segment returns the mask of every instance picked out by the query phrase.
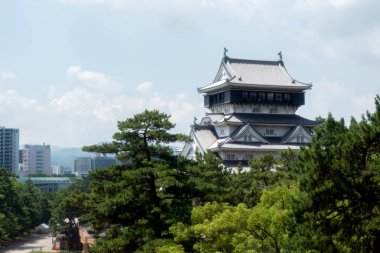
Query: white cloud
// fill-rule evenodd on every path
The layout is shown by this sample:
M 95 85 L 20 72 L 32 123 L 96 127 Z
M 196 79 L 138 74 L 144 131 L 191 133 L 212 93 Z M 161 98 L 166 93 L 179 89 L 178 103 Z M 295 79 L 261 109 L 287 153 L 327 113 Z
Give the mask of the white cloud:
M 356 3 L 358 3 L 358 1 L 354 0 L 329 0 L 328 2 L 334 7 L 338 9 L 342 9 L 351 7 L 352 6 Z
M 57 88 L 54 86 L 49 86 L 44 89 L 47 90 L 47 94 L 49 98 L 54 98 L 58 93 Z
M 76 112 L 74 113 L 81 114 L 85 114 L 91 112 L 90 108 L 97 102 L 96 99 L 95 94 L 91 92 L 84 88 L 80 87 L 66 93 L 59 97 L 52 99 L 51 104 L 51 106 L 55 106 L 57 108 L 65 111 L 69 111 L 72 110 Z
M 0 94 L 0 104 L 2 105 L 0 108 L 1 111 L 11 113 L 15 110 L 28 110 L 39 111 L 43 110 L 43 109 L 35 99 L 28 98 L 21 95 L 16 91 L 14 90 L 8 90 Z
M 145 93 L 151 91 L 152 87 L 153 87 L 153 83 L 149 82 L 142 82 L 144 83 L 140 83 L 136 88 L 137 91 L 141 93 Z
M 333 8 L 339 10 L 343 10 L 349 8 L 354 7 L 354 5 L 362 3 L 364 1 L 352 0 L 296 0 L 293 5 L 293 9 L 300 12 L 305 11 L 317 12 L 323 9 Z
M 298 114 L 308 117 L 313 118 L 317 116 L 327 117 L 328 113 L 331 112 L 335 119 L 344 118 L 347 124 L 352 116 L 359 120 L 363 114 L 367 111 L 373 112 L 375 107 L 374 104 L 375 93 L 370 93 L 363 95 L 357 94 L 337 82 L 323 79 L 313 86 L 313 91 L 310 91 L 311 95 L 310 101 L 307 102 L 306 106 L 301 107 Z
M 380 26 L 373 29 L 368 30 L 364 30 L 360 33 L 356 34 L 352 34 L 349 36 L 335 37 L 329 40 L 320 40 L 320 44 L 322 47 L 322 51 L 326 56 L 335 58 L 350 59 L 352 60 L 353 56 L 357 55 L 361 55 L 361 60 L 364 60 L 364 54 L 380 59 Z
M 263 1 L 259 0 L 248 0 L 250 1 L 244 0 L 213 0 L 209 1 L 203 0 L 205 1 L 201 1 L 203 7 L 211 9 L 220 9 L 224 12 L 230 15 L 233 15 L 242 20 L 247 21 L 254 19 L 263 18 L 268 21 L 269 20 L 277 19 L 279 16 L 276 15 L 278 10 L 277 8 L 273 8 L 274 1 L 272 0 Z M 283 6 L 283 2 L 287 1 L 282 1 L 274 3 L 279 5 Z
M 55 132 L 60 132 L 59 136 L 55 136 L 55 139 L 61 139 L 59 145 L 72 146 L 85 145 L 110 140 L 112 135 L 116 130 L 116 125 L 118 120 L 123 120 L 147 109 L 157 109 L 172 115 L 171 120 L 178 125 L 182 125 L 186 127 L 186 131 L 195 111 L 191 100 L 183 94 L 178 94 L 173 97 L 168 95 L 163 92 L 157 92 L 153 91 L 154 84 L 151 82 L 144 82 L 136 85 L 135 89 L 140 92 L 137 98 L 135 92 L 130 94 L 126 90 L 116 93 L 108 93 L 100 92 L 87 84 L 107 76 L 107 80 L 114 80 L 104 74 L 100 75 L 92 74 L 85 74 L 80 67 L 72 66 L 66 71 L 68 75 L 78 81 L 77 86 L 71 90 L 59 94 L 57 89 L 51 88 L 54 92 L 51 92 L 52 97 L 49 104 L 44 107 L 49 111 L 47 120 L 51 125 L 52 129 L 47 131 L 46 135 Z M 39 114 L 37 117 L 42 118 Z
M 169 109 L 170 113 L 172 116 L 172 120 L 175 122 L 183 121 L 187 122 L 191 120 L 194 115 L 194 106 L 190 101 L 186 101 L 185 96 L 185 94 L 177 94 L 175 99 L 174 100 L 169 102 Z
M 364 42 L 368 43 L 368 47 L 367 47 L 370 53 L 377 57 L 379 60 L 380 58 L 380 27 L 372 31 L 367 35 L 367 39 L 364 39 Z
M 20 128 L 20 144 L 31 143 L 41 143 L 50 137 L 59 135 L 59 131 L 57 132 L 55 128 L 50 128 L 52 124 L 53 118 L 49 116 L 50 112 L 43 104 L 39 103 L 36 99 L 25 96 L 14 90 L 5 90 L 0 92 L 0 117 L 2 120 L 2 125 L 12 128 Z
M 369 93 L 365 95 L 361 95 L 354 97 L 353 102 L 354 108 L 359 112 L 362 114 L 365 114 L 366 110 L 367 111 L 373 112 L 375 109 L 375 104 L 374 99 L 376 95 L 373 93 Z
M 174 14 L 186 15 L 190 12 L 195 11 L 195 12 L 205 10 L 219 10 L 228 15 L 231 15 L 245 21 L 256 20 L 262 18 L 271 22 L 274 20 L 282 20 L 285 15 L 279 15 L 288 9 L 285 7 L 295 0 L 285 0 L 281 1 L 269 0 L 264 1 L 260 0 L 177 0 L 157 0 L 153 1 L 149 0 L 57 0 L 63 4 L 74 5 L 97 6 L 104 6 L 109 7 L 114 10 L 120 10 L 151 12 L 158 12 Z M 278 8 L 273 8 L 277 6 Z
M 163 110 L 165 109 L 167 103 L 166 102 L 161 96 L 161 95 L 157 93 L 153 93 L 148 100 L 146 104 L 146 108 L 148 109 L 152 109 Z
M 81 81 L 87 86 L 93 89 L 95 89 L 99 90 L 103 92 L 119 92 L 121 89 L 121 85 L 120 85 L 114 81 L 113 80 L 113 79 L 102 73 L 90 71 L 83 71 L 80 66 L 69 66 L 67 70 L 69 77 L 71 77 Z
M 100 6 L 106 6 L 116 10 L 122 10 L 126 9 L 131 10 L 150 10 L 154 11 L 173 10 L 178 10 L 180 9 L 185 10 L 195 5 L 200 3 L 202 1 L 196 0 L 189 0 L 185 1 L 181 0 L 158 0 L 154 1 L 148 0 L 57 0 L 64 4 L 73 5 L 77 5 Z
M 6 80 L 15 79 L 16 77 L 16 76 L 13 72 L 5 71 L 0 71 L 0 80 Z

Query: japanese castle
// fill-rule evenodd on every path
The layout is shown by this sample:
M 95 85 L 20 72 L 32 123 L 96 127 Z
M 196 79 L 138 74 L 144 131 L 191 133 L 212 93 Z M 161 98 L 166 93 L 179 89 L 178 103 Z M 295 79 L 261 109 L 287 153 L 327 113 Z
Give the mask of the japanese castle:
M 197 152 L 204 154 L 208 149 L 216 154 L 223 160 L 223 164 L 227 167 L 235 167 L 239 162 L 245 167 L 250 160 L 264 153 L 271 153 L 278 156 L 279 151 L 289 149 L 296 150 L 311 141 L 313 128 L 320 123 L 304 118 L 296 114 L 297 109 L 305 103 L 305 91 L 312 88 L 312 84 L 298 81 L 291 77 L 285 68 L 281 53 L 279 61 L 270 61 L 238 59 L 227 57 L 225 48 L 225 53 L 214 81 L 208 85 L 198 88 L 198 92 L 204 95 L 204 106 L 206 110 L 206 116 L 198 123 L 194 120 L 190 134 L 192 141 L 184 146 L 181 155 L 190 159 L 194 159 Z

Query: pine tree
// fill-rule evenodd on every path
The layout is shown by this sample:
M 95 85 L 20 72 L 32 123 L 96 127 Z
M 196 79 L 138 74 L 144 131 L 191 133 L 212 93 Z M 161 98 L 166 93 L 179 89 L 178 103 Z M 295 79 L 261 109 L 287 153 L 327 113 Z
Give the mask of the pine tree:
M 295 230 L 291 243 L 295 250 L 302 252 L 309 250 L 316 250 L 320 252 L 379 252 L 380 240 L 380 144 L 380 99 L 378 95 L 375 101 L 377 110 L 372 114 L 368 113 L 359 123 L 352 119 L 350 127 L 346 127 L 343 120 L 336 121 L 330 114 L 321 127 L 316 129 L 314 140 L 309 148 L 305 149 L 301 152 L 300 159 L 297 164 L 297 172 L 302 176 L 300 180 L 300 188 L 301 194 L 296 206 L 297 221 L 299 225 Z
M 189 162 L 174 156 L 168 144 L 183 140 L 189 140 L 186 136 L 179 134 L 173 134 L 169 132 L 175 125 L 171 123 L 167 114 L 155 110 L 143 112 L 118 123 L 119 131 L 114 134 L 112 143 L 85 147 L 83 150 L 100 153 L 114 153 L 119 160 L 125 162 L 125 164 L 97 170 L 93 172 L 91 199 L 88 203 L 93 215 L 92 224 L 98 231 L 107 231 L 107 237 L 99 242 L 94 250 L 100 252 L 120 252 L 133 251 L 155 238 L 163 238 L 168 236 L 168 227 L 176 221 L 186 221 L 190 219 L 191 203 L 191 196 L 187 184 Z

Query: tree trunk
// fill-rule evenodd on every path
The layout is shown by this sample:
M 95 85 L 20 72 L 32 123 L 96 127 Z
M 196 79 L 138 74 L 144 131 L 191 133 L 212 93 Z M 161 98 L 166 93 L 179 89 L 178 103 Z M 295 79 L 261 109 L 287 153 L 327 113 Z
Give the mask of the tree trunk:
M 157 208 L 160 209 L 160 200 L 157 194 L 155 178 L 154 172 L 150 172 L 149 175 L 149 190 L 150 200 L 152 204 L 153 208 Z M 155 210 L 152 214 L 152 218 L 153 218 L 152 222 L 155 235 L 157 238 L 161 237 L 162 229 L 163 231 L 163 226 L 160 215 L 161 211 L 159 211 Z

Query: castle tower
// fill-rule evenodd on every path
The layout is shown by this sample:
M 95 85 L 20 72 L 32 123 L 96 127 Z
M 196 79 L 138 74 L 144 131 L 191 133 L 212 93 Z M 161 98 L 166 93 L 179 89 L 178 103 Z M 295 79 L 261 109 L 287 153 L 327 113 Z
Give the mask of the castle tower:
M 296 114 L 297 109 L 305 103 L 305 91 L 312 88 L 311 84 L 298 81 L 290 76 L 286 69 L 280 52 L 278 61 L 249 60 L 230 58 L 225 54 L 213 83 L 198 88 L 198 92 L 204 95 L 204 106 L 206 110 L 206 116 L 202 118 L 200 123 L 194 122 L 191 128 L 192 143 L 187 143 L 180 154 L 190 159 L 194 159 L 196 152 L 205 153 L 208 149 L 223 159 L 225 167 L 235 167 L 239 162 L 246 166 L 248 161 L 264 153 L 271 153 L 275 155 L 281 150 L 292 149 L 296 150 L 311 141 L 313 128 L 320 123 L 304 118 Z

